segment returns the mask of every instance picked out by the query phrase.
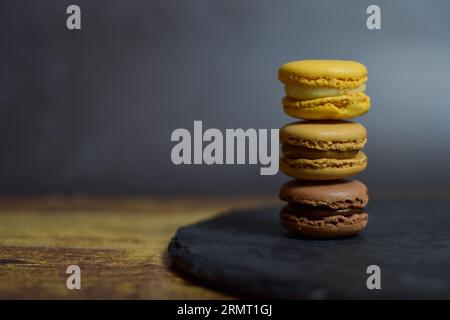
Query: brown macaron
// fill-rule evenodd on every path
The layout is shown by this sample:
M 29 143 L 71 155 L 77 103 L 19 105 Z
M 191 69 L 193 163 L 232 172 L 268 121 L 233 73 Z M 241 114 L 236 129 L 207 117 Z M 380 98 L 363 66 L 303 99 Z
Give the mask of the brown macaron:
M 304 236 L 320 238 L 339 237 L 354 235 L 364 229 L 368 222 L 368 214 L 363 211 L 368 202 L 368 196 L 367 187 L 359 181 L 352 180 L 315 181 L 293 180 L 284 184 L 281 189 L 279 195 L 280 199 L 289 203 L 280 211 L 280 221 L 283 226 L 290 231 Z

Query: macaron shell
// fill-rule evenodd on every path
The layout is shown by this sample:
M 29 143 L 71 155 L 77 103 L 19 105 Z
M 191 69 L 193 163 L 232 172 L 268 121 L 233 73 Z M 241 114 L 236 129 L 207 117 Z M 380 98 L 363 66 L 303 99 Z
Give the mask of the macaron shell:
M 315 180 L 328 180 L 341 179 L 353 176 L 363 171 L 367 166 L 367 157 L 363 152 L 359 152 L 355 158 L 351 159 L 303 159 L 292 159 L 280 158 L 280 170 L 285 174 L 296 179 Z
M 367 186 L 357 180 L 344 180 L 322 181 L 292 180 L 285 183 L 280 189 L 279 198 L 284 201 L 305 205 L 316 206 L 322 206 L 337 210 L 339 209 L 360 208 L 364 208 L 367 204 L 369 200 Z
M 356 214 L 348 217 L 340 216 L 333 216 L 318 220 L 311 220 L 291 214 L 285 206 L 280 213 L 280 221 L 283 227 L 292 232 L 303 236 L 321 238 L 343 237 L 357 234 L 367 226 L 368 222 L 368 213 Z
M 319 86 L 335 88 L 353 88 L 364 84 L 367 80 L 367 68 L 362 64 L 358 62 L 345 60 L 302 60 L 300 61 L 292 61 L 281 66 L 279 70 L 279 80 L 286 84 L 292 82 L 312 86 Z
M 349 93 L 343 95 L 330 97 L 306 100 L 298 100 L 288 97 L 284 97 L 282 102 L 285 113 L 292 117 L 309 120 L 332 119 L 350 119 L 361 116 L 368 112 L 370 109 L 370 98 L 365 94 L 361 92 Z
M 318 150 L 337 150 L 341 151 L 356 150 L 362 149 L 366 142 L 366 129 L 359 123 L 348 121 L 301 121 L 288 124 L 280 129 L 280 143 L 295 145 Z

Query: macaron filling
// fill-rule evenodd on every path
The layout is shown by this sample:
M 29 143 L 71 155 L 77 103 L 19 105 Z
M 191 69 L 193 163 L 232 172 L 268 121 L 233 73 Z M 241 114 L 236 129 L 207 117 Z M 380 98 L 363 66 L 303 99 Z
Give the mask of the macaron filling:
M 285 83 L 285 91 L 286 95 L 292 98 L 299 100 L 306 100 L 331 97 L 343 95 L 351 93 L 365 92 L 366 87 L 365 83 L 354 88 L 347 89 L 337 88 L 324 87 L 310 86 L 299 83 Z
M 320 159 L 324 158 L 341 159 L 350 159 L 355 158 L 358 153 L 359 149 L 353 150 L 347 150 L 343 151 L 339 150 L 319 150 L 305 147 L 301 146 L 297 146 L 286 144 L 282 145 L 282 152 L 284 157 L 291 159 L 296 159 L 300 158 L 305 159 Z
M 365 211 L 361 208 L 334 209 L 324 206 L 314 206 L 299 204 L 300 203 L 289 202 L 287 208 L 290 213 L 299 217 L 303 217 L 309 220 L 320 220 L 328 217 L 335 216 L 342 216 L 347 217 L 351 216 L 355 214 L 361 214 Z
M 357 155 L 353 158 L 349 159 L 322 158 L 318 159 L 308 159 L 300 158 L 292 159 L 285 157 L 281 159 L 280 164 L 284 162 L 291 168 L 304 169 L 312 169 L 335 168 L 341 168 L 339 169 L 354 167 L 362 167 L 363 170 L 367 164 L 367 157 L 362 151 L 358 151 Z

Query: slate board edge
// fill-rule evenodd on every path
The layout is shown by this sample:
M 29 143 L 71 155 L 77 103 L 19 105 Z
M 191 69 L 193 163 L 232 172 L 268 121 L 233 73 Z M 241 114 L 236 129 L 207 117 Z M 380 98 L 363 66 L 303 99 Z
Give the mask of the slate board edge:
M 200 266 L 192 262 L 195 255 L 186 248 L 178 239 L 179 235 L 185 230 L 195 226 L 199 224 L 206 223 L 221 216 L 237 213 L 244 211 L 258 211 L 262 209 L 279 209 L 279 206 L 272 205 L 263 207 L 251 208 L 239 208 L 226 211 L 222 211 L 211 217 L 179 228 L 170 241 L 168 247 L 168 253 L 171 260 L 175 266 L 177 268 L 187 275 L 191 277 L 201 285 L 239 298 L 248 299 L 293 299 L 293 297 L 286 294 L 284 290 L 280 290 L 277 284 L 271 286 L 270 283 L 265 282 L 265 291 L 258 285 L 255 286 L 247 282 L 246 285 L 238 286 L 228 285 L 236 279 L 224 277 L 218 280 L 209 272 L 210 268 L 206 265 Z M 330 292 L 326 299 L 343 299 L 336 293 Z M 294 299 L 311 299 L 310 296 L 294 297 Z M 226 269 L 222 268 L 219 273 L 226 274 Z M 213 267 L 218 270 L 217 264 Z

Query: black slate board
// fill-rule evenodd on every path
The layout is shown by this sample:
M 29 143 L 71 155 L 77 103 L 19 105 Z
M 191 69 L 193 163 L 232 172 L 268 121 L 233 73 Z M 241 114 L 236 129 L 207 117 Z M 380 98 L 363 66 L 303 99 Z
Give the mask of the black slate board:
M 450 298 L 450 201 L 427 202 L 415 201 L 407 203 L 373 201 L 369 206 L 369 227 L 359 235 L 345 239 L 319 240 L 303 239 L 292 235 L 279 226 L 278 217 L 279 207 L 239 210 L 221 215 L 210 220 L 179 229 L 169 246 L 169 254 L 176 266 L 217 289 L 245 298 L 325 299 L 332 298 L 345 299 L 442 298 Z M 367 277 L 366 268 L 373 263 L 381 267 L 381 290 L 368 290 L 366 284 Z

